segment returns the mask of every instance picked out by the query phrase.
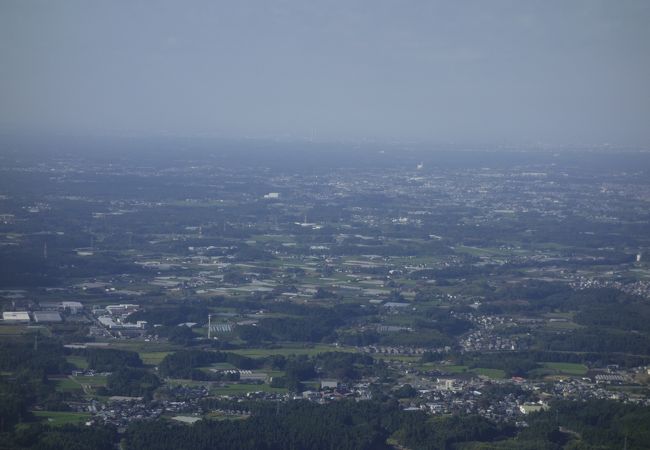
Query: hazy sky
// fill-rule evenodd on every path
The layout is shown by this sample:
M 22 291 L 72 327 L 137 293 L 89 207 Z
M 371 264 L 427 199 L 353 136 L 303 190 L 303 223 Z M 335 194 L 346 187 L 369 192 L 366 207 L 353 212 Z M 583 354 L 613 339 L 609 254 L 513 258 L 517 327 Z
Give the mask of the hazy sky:
M 173 1 L 65 1 L 0 0 L 0 129 L 90 134 L 99 133 L 308 137 L 314 132 L 316 139 L 402 139 L 494 143 L 498 142 L 603 143 L 650 146 L 650 0 L 433 1 L 399 0 Z

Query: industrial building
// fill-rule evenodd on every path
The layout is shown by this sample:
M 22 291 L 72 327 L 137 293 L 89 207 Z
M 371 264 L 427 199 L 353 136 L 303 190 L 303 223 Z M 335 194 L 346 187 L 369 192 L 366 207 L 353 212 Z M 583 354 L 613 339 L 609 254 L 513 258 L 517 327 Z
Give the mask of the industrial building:
M 135 312 L 139 309 L 139 305 L 131 304 L 121 304 L 117 305 L 109 305 L 104 308 L 109 314 L 114 315 L 127 315 L 131 313 Z
M 76 314 L 80 313 L 83 309 L 83 307 L 82 303 L 75 301 L 64 301 L 60 303 L 63 310 L 68 312 L 71 314 Z
M 339 380 L 321 380 L 320 385 L 321 389 L 334 389 L 338 388 L 339 384 Z
M 3 312 L 3 321 L 7 322 L 18 323 L 29 323 L 31 319 L 29 313 L 24 311 L 20 311 L 18 312 Z
M 62 320 L 60 313 L 56 311 L 37 311 L 33 313 L 34 321 L 37 323 L 50 323 L 61 322 Z
M 46 311 L 58 311 L 62 310 L 61 302 L 39 302 L 39 306 L 41 310 Z
M 108 316 L 102 316 L 97 319 L 103 326 L 109 329 L 145 329 L 147 322 L 145 321 L 137 321 L 136 324 L 130 323 L 117 322 L 112 318 Z

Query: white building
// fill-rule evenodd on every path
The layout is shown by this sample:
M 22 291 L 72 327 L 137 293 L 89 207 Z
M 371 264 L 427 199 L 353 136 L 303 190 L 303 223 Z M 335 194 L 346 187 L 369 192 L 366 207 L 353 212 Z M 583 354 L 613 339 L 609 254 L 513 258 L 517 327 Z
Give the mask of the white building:
M 546 405 L 545 404 L 535 403 L 525 403 L 519 406 L 519 408 L 521 413 L 524 414 L 528 414 L 534 412 L 542 411 L 542 410 L 546 409 Z
M 330 389 L 335 389 L 337 388 L 339 384 L 338 380 L 321 380 L 321 389 L 332 388 Z
M 120 304 L 118 305 L 109 305 L 105 308 L 108 313 L 112 315 L 124 315 L 129 314 L 135 312 L 139 309 L 139 305 L 131 304 Z
M 80 313 L 83 309 L 83 304 L 77 301 L 65 301 L 61 302 L 61 304 L 62 309 L 72 314 L 76 314 Z
M 102 316 L 97 319 L 103 326 L 109 329 L 118 329 L 122 330 L 129 329 L 143 329 L 147 326 L 147 321 L 137 321 L 135 324 L 131 323 L 127 323 L 116 321 L 112 318 L 108 316 Z
M 3 319 L 5 322 L 20 323 L 27 323 L 31 321 L 30 316 L 28 312 L 20 311 L 22 312 L 3 312 Z

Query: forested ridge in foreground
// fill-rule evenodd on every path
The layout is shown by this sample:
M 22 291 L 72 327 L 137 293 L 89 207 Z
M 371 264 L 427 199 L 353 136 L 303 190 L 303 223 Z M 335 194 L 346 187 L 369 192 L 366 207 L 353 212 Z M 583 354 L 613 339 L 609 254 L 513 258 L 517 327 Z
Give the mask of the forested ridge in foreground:
M 0 433 L 0 449 L 42 450 L 69 449 L 75 450 L 112 449 L 119 441 L 122 448 L 129 450 L 168 450 L 249 449 L 253 450 L 294 449 L 348 449 L 353 450 L 394 448 L 398 446 L 414 450 L 437 449 L 533 449 L 553 450 L 568 449 L 618 449 L 626 445 L 629 450 L 647 448 L 650 441 L 650 408 L 607 401 L 573 402 L 556 402 L 549 410 L 530 415 L 530 425 L 522 430 L 506 425 L 496 425 L 481 417 L 473 415 L 446 416 L 433 418 L 420 411 L 402 411 L 395 400 L 383 403 L 345 401 L 324 405 L 316 405 L 302 400 L 283 404 L 221 402 L 219 406 L 247 408 L 251 414 L 249 418 L 228 420 L 204 420 L 191 425 L 175 423 L 168 421 L 134 422 L 121 437 L 113 427 L 99 427 L 71 426 L 55 427 L 39 424 L 20 424 L 12 432 Z

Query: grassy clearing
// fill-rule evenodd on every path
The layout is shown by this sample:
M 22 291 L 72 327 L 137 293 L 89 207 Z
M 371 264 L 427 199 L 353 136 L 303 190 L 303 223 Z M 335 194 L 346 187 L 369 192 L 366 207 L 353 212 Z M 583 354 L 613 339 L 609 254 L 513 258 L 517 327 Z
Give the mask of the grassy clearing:
M 211 365 L 210 368 L 212 368 L 220 370 L 233 370 L 237 368 L 233 365 L 229 363 L 225 362 L 220 362 L 222 363 L 216 363 Z
M 182 347 L 173 344 L 157 342 L 129 341 L 125 342 L 111 342 L 110 347 L 123 350 L 128 350 L 137 352 L 144 364 L 149 365 L 158 365 L 164 358 L 168 354 L 182 349 Z
M 546 362 L 548 363 L 543 363 L 543 367 L 551 370 L 556 373 L 568 375 L 580 376 L 584 376 L 587 372 L 588 369 L 585 365 L 573 363 L 562 363 Z
M 78 377 L 74 377 L 71 379 L 80 384 L 88 385 L 94 387 L 102 386 L 106 386 L 107 382 L 107 376 L 80 376 Z
M 410 355 L 388 354 L 383 354 L 375 353 L 371 355 L 374 359 L 388 360 L 393 361 L 398 361 L 416 363 L 421 360 L 421 355 Z
M 88 363 L 86 359 L 82 356 L 71 355 L 73 356 L 68 356 L 67 355 L 66 360 L 77 368 L 82 370 L 88 368 Z
M 57 392 L 69 392 L 82 391 L 82 387 L 81 384 L 69 378 L 58 380 L 56 382 L 56 388 L 55 388 Z
M 290 235 L 282 234 L 259 234 L 251 236 L 251 239 L 261 243 L 272 242 L 295 242 L 294 238 Z
M 468 254 L 475 256 L 503 256 L 512 253 L 511 251 L 494 248 L 483 248 L 467 246 L 458 246 L 454 248 L 455 251 Z
M 453 365 L 430 363 L 426 363 L 422 365 L 422 366 L 428 369 L 438 370 L 442 372 L 453 373 L 464 373 L 469 370 L 469 366 Z
M 584 328 L 582 326 L 573 322 L 549 322 L 543 327 L 550 331 L 571 330 L 580 328 Z
M 204 386 L 210 384 L 210 382 L 205 381 L 201 381 L 186 379 L 166 379 L 165 381 L 167 385 L 174 386 Z
M 4 324 L 0 326 L 0 335 L 18 335 L 26 333 L 29 331 L 27 327 L 27 325 L 8 325 Z
M 158 351 L 156 352 L 143 352 L 139 353 L 140 358 L 145 365 L 158 365 L 166 356 L 173 352 L 163 351 Z
M 553 312 L 551 313 L 547 313 L 543 314 L 543 317 L 550 319 L 565 319 L 572 320 L 575 315 L 575 312 Z
M 452 374 L 471 373 L 478 375 L 485 376 L 494 379 L 505 379 L 506 377 L 505 371 L 500 369 L 482 368 L 476 368 L 470 369 L 469 366 L 461 365 L 447 365 L 432 363 L 425 363 L 420 365 L 421 368 L 425 370 L 431 370 L 433 369 Z
M 391 257 L 390 262 L 394 264 L 407 265 L 428 265 L 438 263 L 441 259 L 440 257 L 432 256 L 414 256 L 410 257 Z
M 284 376 L 286 375 L 286 372 L 285 371 L 275 370 L 267 370 L 264 372 L 268 375 L 267 376 L 272 378 Z
M 173 344 L 157 342 L 131 341 L 119 341 L 117 342 L 111 342 L 109 346 L 111 348 L 134 351 L 140 354 L 147 353 L 170 352 L 182 349 L 182 347 Z
M 463 373 L 468 371 L 470 367 L 463 365 L 440 365 L 436 368 L 444 372 L 453 373 Z
M 224 421 L 225 420 L 243 420 L 249 418 L 249 416 L 243 415 L 229 415 L 221 413 L 215 412 L 209 412 L 204 418 L 208 420 Z
M 607 385 L 606 390 L 616 392 L 624 392 L 630 394 L 638 394 L 642 395 L 645 391 L 646 387 L 644 386 L 634 386 L 624 385 L 622 386 L 608 386 Z
M 70 424 L 77 424 L 86 422 L 91 416 L 89 413 L 66 412 L 52 411 L 33 411 L 33 414 L 40 420 L 54 426 L 60 426 Z
M 231 385 L 220 387 L 218 387 L 211 389 L 211 393 L 215 395 L 243 395 L 250 392 L 257 392 L 280 393 L 286 393 L 288 389 L 284 388 L 274 388 L 266 384 L 257 385 L 255 384 L 231 384 Z
M 355 352 L 356 350 L 350 347 L 338 347 L 333 345 L 319 344 L 311 346 L 306 346 L 298 344 L 291 344 L 289 343 L 273 349 L 265 348 L 235 349 L 230 352 L 254 358 L 260 358 L 272 355 L 282 355 L 286 356 L 291 355 L 307 355 L 312 356 L 326 352 Z
M 472 372 L 476 373 L 477 375 L 481 375 L 494 379 L 504 379 L 505 377 L 505 371 L 498 369 L 481 368 L 477 368 L 472 370 Z

